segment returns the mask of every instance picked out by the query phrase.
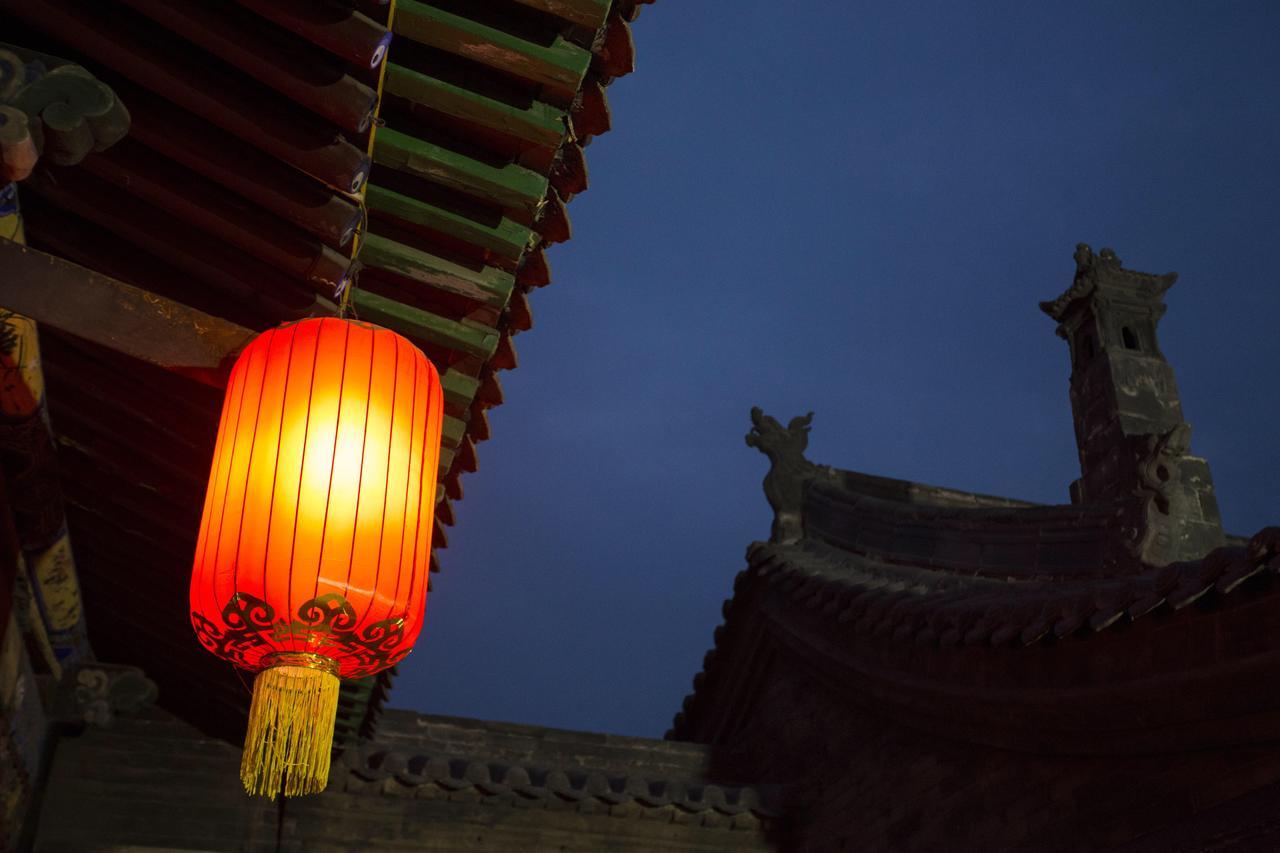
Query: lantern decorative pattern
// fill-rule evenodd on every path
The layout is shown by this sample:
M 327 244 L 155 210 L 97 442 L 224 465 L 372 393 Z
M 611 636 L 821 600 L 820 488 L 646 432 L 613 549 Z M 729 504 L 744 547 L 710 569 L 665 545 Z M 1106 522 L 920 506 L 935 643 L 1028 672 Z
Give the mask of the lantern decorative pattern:
M 442 389 L 435 368 L 422 352 L 394 332 L 361 322 L 328 318 L 290 323 L 257 336 L 236 359 L 227 388 L 196 551 L 190 593 L 191 619 L 198 641 L 211 652 L 257 675 L 240 777 L 249 793 L 292 796 L 322 790 L 327 781 L 340 678 L 360 678 L 390 667 L 407 655 L 420 631 L 425 604 L 443 412 Z

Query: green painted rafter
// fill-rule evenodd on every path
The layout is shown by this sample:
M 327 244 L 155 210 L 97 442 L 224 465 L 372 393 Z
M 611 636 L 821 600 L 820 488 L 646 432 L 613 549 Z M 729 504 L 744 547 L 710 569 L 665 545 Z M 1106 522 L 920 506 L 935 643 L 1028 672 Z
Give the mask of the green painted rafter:
M 461 419 L 446 415 L 443 417 L 442 438 L 442 442 L 445 447 L 456 448 L 461 442 L 466 433 L 467 426 L 466 422 Z
M 394 24 L 395 35 L 448 52 L 537 83 L 563 98 L 572 99 L 590 65 L 591 53 L 557 35 L 550 47 L 534 43 L 416 0 L 398 0 Z
M 371 232 L 365 235 L 361 248 L 361 261 L 371 267 L 388 271 L 409 279 L 501 309 L 506 306 L 514 285 L 514 275 L 491 266 L 475 270 Z
M 490 225 L 421 200 L 371 184 L 367 189 L 366 203 L 371 210 L 390 215 L 402 220 L 419 225 L 482 248 L 508 260 L 518 261 L 533 239 L 533 230 L 502 215 L 495 224 Z
M 545 148 L 558 148 L 568 131 L 564 112 L 550 105 L 535 101 L 526 108 L 517 107 L 390 62 L 385 75 L 384 92 L 428 106 L 432 109 L 488 129 L 509 135 Z
M 469 408 L 477 393 L 481 384 L 479 379 L 462 373 L 455 369 L 450 369 L 445 371 L 441 379 L 446 403 L 464 409 Z
M 375 162 L 440 184 L 480 198 L 490 200 L 507 209 L 521 209 L 533 216 L 545 197 L 549 184 L 548 178 L 526 168 L 513 164 L 494 166 L 410 136 L 386 126 L 378 130 L 373 148 Z
M 551 14 L 588 28 L 597 29 L 605 23 L 612 0 L 515 0 L 519 3 Z
M 495 329 L 467 320 L 455 321 L 404 304 L 364 289 L 357 289 L 350 298 L 357 317 L 384 326 L 414 339 L 455 350 L 486 360 L 490 359 L 496 351 L 499 343 L 499 334 Z

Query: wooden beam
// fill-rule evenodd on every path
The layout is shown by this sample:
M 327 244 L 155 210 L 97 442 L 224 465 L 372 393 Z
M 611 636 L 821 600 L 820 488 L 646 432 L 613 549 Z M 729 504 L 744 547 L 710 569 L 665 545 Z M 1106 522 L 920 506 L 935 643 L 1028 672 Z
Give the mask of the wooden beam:
M 230 360 L 257 334 L 253 331 L 45 253 L 8 240 L 0 239 L 0 306 L 67 333 L 191 377 L 215 387 L 224 387 Z
M 614 15 L 610 20 L 605 31 L 603 42 L 595 54 L 599 69 L 609 78 L 624 76 L 635 70 L 635 47 L 630 27 L 623 17 Z
M 515 0 L 523 5 L 534 8 L 591 29 L 599 29 L 603 24 L 610 8 L 611 0 Z
M 310 54 L 304 61 L 293 51 L 283 50 L 278 30 L 268 26 L 255 27 L 251 15 L 247 26 L 244 16 L 237 16 L 212 4 L 198 3 L 173 3 L 168 0 L 124 0 L 129 6 L 174 33 L 325 118 L 352 134 L 361 134 L 366 131 L 374 113 L 377 97 L 373 88 L 345 73 L 341 63 L 323 54 Z M 305 61 L 308 74 L 299 74 L 297 68 Z
M 417 198 L 374 185 L 368 185 L 365 202 L 371 210 L 422 226 L 483 248 L 502 258 L 518 262 L 531 243 L 532 229 L 503 215 L 491 225 Z
M 558 148 L 568 131 L 564 112 L 548 104 L 533 100 L 527 107 L 515 106 L 394 63 L 389 63 L 384 82 L 384 92 L 417 103 L 472 124 L 528 142 L 540 147 L 552 149 Z
M 539 245 L 532 248 L 524 255 L 516 273 L 516 280 L 518 285 L 523 288 L 533 288 L 545 286 L 551 282 L 551 271 L 543 248 Z
M 280 168 L 278 160 L 215 126 L 135 86 L 117 86 L 133 117 L 128 139 L 138 142 L 220 185 L 226 189 L 319 237 L 335 248 L 346 246 L 360 223 L 360 212 L 355 204 L 325 188 L 299 171 Z
M 368 266 L 389 271 L 425 285 L 501 309 L 507 305 L 515 280 L 512 274 L 488 265 L 477 269 L 438 257 L 425 251 L 408 246 L 371 231 L 365 235 L 360 251 L 360 259 Z
M 393 26 L 396 35 L 532 81 L 544 87 L 544 94 L 566 105 L 572 101 L 591 62 L 591 53 L 557 35 L 550 45 L 538 44 L 417 0 L 398 0 Z
M 549 183 L 547 178 L 533 171 L 514 164 L 494 166 L 399 132 L 388 126 L 379 129 L 374 139 L 374 160 L 378 163 L 496 203 L 506 208 L 523 210 L 533 216 L 545 196 Z
M 442 482 L 452 467 L 453 461 L 456 455 L 456 449 L 442 446 L 440 453 L 439 463 L 437 473 Z
M 446 415 L 443 419 L 442 438 L 442 445 L 451 448 L 457 448 L 467 433 L 467 423 L 461 419 Z
M 469 408 L 480 386 L 480 380 L 454 369 L 447 369 L 442 376 L 442 385 L 446 402 L 464 409 Z
M 65 0 L 44 0 L 40 3 L 0 0 L 0 8 L 56 39 L 86 60 L 107 67 L 240 138 L 340 191 L 355 193 L 362 188 L 370 166 L 364 149 L 331 132 L 333 126 L 280 96 L 269 95 L 259 83 L 236 72 L 224 71 L 200 58 L 202 51 L 177 49 L 173 43 L 149 38 L 150 30 L 135 26 L 124 16 L 116 14 L 112 4 L 87 4 Z M 295 6 L 305 0 L 292 0 Z
M 587 80 L 582 89 L 580 103 L 571 115 L 574 131 L 579 144 L 584 144 L 592 137 L 608 132 L 611 127 L 611 112 L 605 89 L 597 79 Z
M 367 290 L 357 289 L 350 298 L 357 317 L 389 328 L 410 338 L 455 350 L 487 361 L 497 351 L 499 336 L 496 330 L 468 320 L 456 321 L 406 305 Z
M 242 5 L 283 28 L 291 31 L 357 67 L 376 68 L 385 56 L 392 35 L 385 27 L 358 11 L 342 8 L 339 4 L 319 3 L 314 0 L 236 0 Z
M 0 239 L 0 307 L 6 308 L 66 333 L 192 377 L 215 387 L 225 387 L 226 368 L 256 332 L 57 257 L 4 239 Z M 495 331 L 434 317 L 441 324 L 438 333 L 429 336 L 406 321 L 425 324 L 425 313 L 361 291 L 357 303 L 366 317 L 387 316 L 402 308 L 406 316 L 398 321 L 401 327 L 426 339 L 472 348 L 485 358 L 498 345 Z M 479 379 L 449 368 L 441 378 L 446 401 L 460 408 L 469 408 L 481 384 Z M 451 432 L 456 433 L 458 424 L 451 424 Z

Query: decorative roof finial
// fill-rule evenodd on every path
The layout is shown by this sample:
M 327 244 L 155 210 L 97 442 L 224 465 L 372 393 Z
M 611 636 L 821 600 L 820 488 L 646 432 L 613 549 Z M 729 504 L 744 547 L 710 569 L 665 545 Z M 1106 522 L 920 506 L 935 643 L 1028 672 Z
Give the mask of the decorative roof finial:
M 1057 299 L 1040 303 L 1040 308 L 1054 319 L 1061 322 L 1065 317 L 1071 305 L 1093 294 L 1100 286 L 1138 295 L 1145 299 L 1159 299 L 1177 280 L 1177 273 L 1158 275 L 1124 269 L 1120 258 L 1112 248 L 1105 247 L 1095 254 L 1088 244 L 1078 243 L 1073 254 L 1076 270 L 1071 286 Z
M 771 467 L 763 482 L 766 497 L 775 514 L 770 541 L 782 544 L 794 543 L 804 536 L 801 515 L 804 486 L 820 470 L 818 466 L 804 458 L 813 412 L 793 418 L 785 428 L 772 416 L 765 415 L 759 407 L 752 407 L 751 414 L 753 428 L 745 437 L 747 445 L 758 449 L 770 459 Z

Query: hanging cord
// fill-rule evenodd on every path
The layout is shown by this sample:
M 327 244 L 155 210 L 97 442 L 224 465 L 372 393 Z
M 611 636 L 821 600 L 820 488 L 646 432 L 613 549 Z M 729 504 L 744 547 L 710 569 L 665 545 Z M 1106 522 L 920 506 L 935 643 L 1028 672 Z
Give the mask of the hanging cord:
M 352 292 L 358 288 L 361 269 L 359 257 L 364 235 L 368 228 L 368 211 L 362 191 L 357 200 L 360 220 L 356 230 L 352 237 L 352 244 L 350 272 L 350 277 L 342 291 L 339 303 L 339 317 L 345 319 L 349 317 L 358 319 L 351 301 Z
M 277 801 L 276 851 L 276 853 L 282 853 L 283 847 L 286 817 L 285 813 L 288 797 L 279 797 Z
M 353 317 L 357 319 L 352 301 L 352 293 L 359 287 L 359 256 L 364 236 L 368 229 L 369 216 L 366 201 L 368 179 L 355 197 L 360 214 L 360 223 L 352 239 L 351 258 L 354 271 L 341 296 L 339 306 L 339 316 L 343 318 Z M 372 163 L 377 129 L 386 125 L 380 114 L 386 74 L 391 52 L 390 46 L 379 67 L 376 91 L 374 116 L 370 124 L 366 154 Z M 387 11 L 386 28 L 392 32 L 396 8 L 396 0 L 390 0 Z

